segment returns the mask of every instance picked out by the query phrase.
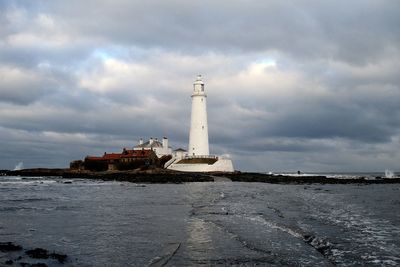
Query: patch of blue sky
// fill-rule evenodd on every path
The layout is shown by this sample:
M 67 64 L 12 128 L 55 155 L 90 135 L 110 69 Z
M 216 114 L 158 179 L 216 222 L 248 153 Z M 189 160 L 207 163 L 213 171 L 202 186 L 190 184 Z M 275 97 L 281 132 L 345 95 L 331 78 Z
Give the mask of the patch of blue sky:
M 142 61 L 147 58 L 150 53 L 145 49 L 129 46 L 105 46 L 99 47 L 93 49 L 85 60 L 80 63 L 79 66 L 75 66 L 75 71 L 79 73 L 80 72 L 95 68 L 97 66 L 101 66 L 103 62 L 114 59 L 127 62 L 138 61 Z
M 92 54 L 93 57 L 99 59 L 103 60 L 103 61 L 111 59 L 119 59 L 131 61 L 136 61 L 145 58 L 146 54 L 148 54 L 148 51 L 146 51 L 142 48 L 135 47 L 129 46 L 131 47 L 121 46 L 111 46 L 107 47 L 104 47 L 95 49 Z
M 264 58 L 260 58 L 256 60 L 257 65 L 258 64 L 261 64 L 267 66 L 276 66 L 276 62 L 277 63 L 275 59 L 271 57 L 262 57 Z

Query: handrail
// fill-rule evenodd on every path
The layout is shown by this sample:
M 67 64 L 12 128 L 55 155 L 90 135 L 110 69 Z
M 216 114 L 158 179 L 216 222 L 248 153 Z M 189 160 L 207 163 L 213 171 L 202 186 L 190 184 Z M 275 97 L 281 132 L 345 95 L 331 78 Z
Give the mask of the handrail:
M 218 159 L 218 156 L 212 155 L 187 155 L 182 158 L 184 159 L 189 159 L 204 158 Z
M 172 158 L 164 164 L 164 168 L 166 168 L 176 161 L 177 158 L 173 158 L 175 157 Z

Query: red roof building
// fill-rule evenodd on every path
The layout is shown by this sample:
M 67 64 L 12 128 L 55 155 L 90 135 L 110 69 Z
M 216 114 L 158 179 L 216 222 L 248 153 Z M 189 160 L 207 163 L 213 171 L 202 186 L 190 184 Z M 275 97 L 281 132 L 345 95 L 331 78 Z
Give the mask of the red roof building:
M 87 156 L 84 161 L 86 166 L 90 169 L 104 169 L 113 170 L 121 168 L 128 169 L 132 168 L 139 165 L 151 165 L 156 163 L 158 158 L 153 150 L 128 150 L 124 148 L 122 153 L 106 153 L 102 156 Z
M 122 153 L 104 153 L 104 155 L 100 157 L 96 156 L 88 156 L 85 158 L 86 160 L 101 161 L 117 160 L 124 159 L 138 159 L 149 158 L 154 152 L 150 150 L 128 150 L 124 149 Z

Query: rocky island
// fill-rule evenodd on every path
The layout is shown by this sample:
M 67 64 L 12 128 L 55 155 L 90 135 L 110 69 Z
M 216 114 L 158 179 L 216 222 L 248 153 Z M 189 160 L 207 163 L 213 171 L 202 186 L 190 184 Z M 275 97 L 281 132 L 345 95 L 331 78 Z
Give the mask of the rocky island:
M 270 174 L 251 172 L 209 172 L 205 173 L 187 172 L 182 172 L 154 167 L 143 167 L 138 169 L 121 171 L 117 170 L 97 171 L 82 170 L 68 169 L 70 168 L 60 169 L 41 168 L 17 170 L 0 170 L 0 175 L 6 176 L 47 177 L 54 176 L 69 179 L 74 178 L 119 181 L 123 181 L 135 183 L 177 183 L 200 182 L 228 181 L 239 182 L 256 182 L 276 184 L 311 184 L 315 183 L 322 184 L 385 184 L 400 183 L 400 178 L 388 178 L 376 177 L 373 179 L 368 179 L 364 177 L 349 179 L 329 178 L 325 176 L 317 175 L 297 175 L 299 176 L 276 174 Z

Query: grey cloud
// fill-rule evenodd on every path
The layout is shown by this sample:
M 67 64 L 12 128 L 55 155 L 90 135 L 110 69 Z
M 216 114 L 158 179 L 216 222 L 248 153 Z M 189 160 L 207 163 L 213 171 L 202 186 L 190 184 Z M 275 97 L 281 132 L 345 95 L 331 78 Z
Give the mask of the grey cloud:
M 385 142 L 398 133 L 398 126 L 400 122 L 399 110 L 396 106 L 400 90 L 392 96 L 383 97 L 379 89 L 374 95 L 364 96 L 360 93 L 357 95 L 347 94 L 322 98 L 309 95 L 298 96 L 288 102 L 274 103 L 274 105 L 280 107 L 273 113 L 266 111 L 265 115 L 243 115 L 227 106 L 214 110 L 215 114 L 225 109 L 230 115 L 231 120 L 225 120 L 224 115 L 212 118 L 211 121 L 218 119 L 215 125 L 222 125 L 213 132 L 215 140 L 221 141 L 226 140 L 233 134 L 231 139 L 234 143 L 240 132 L 244 139 L 250 139 L 262 136 L 304 138 L 346 138 L 352 140 L 361 140 L 365 142 Z M 268 100 L 254 101 L 250 105 L 266 108 Z
M 206 1 L 201 3 L 193 2 L 183 4 L 178 1 L 165 3 L 156 1 L 141 2 L 129 1 L 105 1 L 101 4 L 90 2 L 80 2 L 70 2 L 68 8 L 52 7 L 60 20 L 64 20 L 82 34 L 105 38 L 123 43 L 182 50 L 186 52 L 200 52 L 206 50 L 241 52 L 252 51 L 279 50 L 295 57 L 308 58 L 334 58 L 350 62 L 364 64 L 371 60 L 376 60 L 388 46 L 396 46 L 400 35 L 398 27 L 400 23 L 398 15 L 399 5 L 398 1 L 387 1 L 378 5 L 375 1 L 353 1 L 350 5 L 347 1 L 323 2 L 298 1 L 294 4 L 289 2 L 251 1 L 245 5 L 228 1 Z
M 400 23 L 398 15 L 399 5 L 398 1 L 387 1 L 378 5 L 375 1 L 354 1 L 350 4 L 344 1 L 326 2 L 291 2 L 252 1 L 244 5 L 227 1 L 208 1 L 200 3 L 192 2 L 183 4 L 179 1 L 164 3 L 156 1 L 141 2 L 131 1 L 85 1 L 70 1 L 66 7 L 55 3 L 48 3 L 41 9 L 22 4 L 16 5 L 26 10 L 33 9 L 34 15 L 51 13 L 57 25 L 72 36 L 91 38 L 98 41 L 120 43 L 126 45 L 147 46 L 181 50 L 187 53 L 195 52 L 200 53 L 205 50 L 240 52 L 278 50 L 303 60 L 311 58 L 334 58 L 345 61 L 365 64 L 372 60 L 376 60 L 389 48 L 397 48 L 400 34 L 398 27 Z M 32 19 L 33 14 L 27 19 Z
M 21 69 L 8 66 L 0 66 L 0 101 L 3 101 L 21 104 L 27 104 L 32 102 L 44 95 L 51 92 L 53 88 L 57 87 L 57 82 L 53 79 L 45 74 L 39 72 L 32 71 L 28 69 Z
M 45 63 L 57 66 L 62 66 L 65 68 L 69 68 L 73 69 L 77 65 L 81 64 L 82 60 L 90 57 L 94 46 L 87 44 L 70 44 L 69 46 L 61 48 L 32 47 L 15 47 L 7 45 L 0 45 L 1 52 L 0 55 L 0 59 L 3 64 L 12 65 L 16 67 L 29 68 L 34 68 L 41 64 Z
M 155 107 L 140 111 L 141 107 L 133 105 L 130 107 L 113 104 L 102 104 L 97 98 L 98 103 L 90 109 L 82 110 L 47 104 L 45 105 L 39 103 L 24 107 L 16 107 L 12 105 L 0 105 L 0 109 L 2 113 L 0 120 L 1 125 L 8 128 L 29 131 L 52 131 L 64 133 L 85 133 L 94 134 L 115 135 L 126 138 L 135 136 L 156 136 L 165 133 L 172 135 L 179 136 L 179 131 L 182 122 L 189 119 L 186 117 L 177 117 L 177 120 L 171 119 L 175 113 L 180 113 L 180 110 L 168 109 L 165 108 L 160 110 Z
M 92 154 L 114 151 L 134 143 L 139 138 L 168 136 L 175 147 L 187 145 L 190 115 L 190 96 L 192 79 L 199 73 L 204 74 L 209 95 L 208 103 L 211 152 L 232 155 L 237 168 L 245 170 L 351 170 L 397 167 L 400 117 L 398 102 L 400 95 L 398 68 L 400 53 L 399 43 L 400 5 L 398 1 L 339 1 L 331 2 L 309 1 L 249 1 L 245 4 L 229 1 L 182 2 L 178 1 L 70 1 L 66 4 L 54 1 L 29 2 L 23 1 L 0 2 L 0 58 L 3 77 L 0 83 L 0 168 L 11 168 L 20 160 L 27 166 L 66 166 L 70 160 Z M 117 65 L 105 65 L 113 59 Z

